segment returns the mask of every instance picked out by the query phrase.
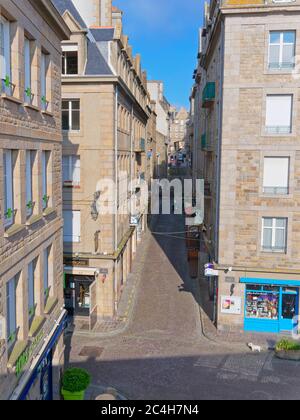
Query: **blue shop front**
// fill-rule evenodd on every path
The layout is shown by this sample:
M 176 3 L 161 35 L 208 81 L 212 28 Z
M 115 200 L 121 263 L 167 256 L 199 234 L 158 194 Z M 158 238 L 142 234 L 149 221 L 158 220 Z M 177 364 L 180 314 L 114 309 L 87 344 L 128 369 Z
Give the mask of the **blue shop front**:
M 16 400 L 53 400 L 53 369 L 52 362 L 55 346 L 62 335 L 66 327 L 67 321 L 67 314 L 65 310 L 63 315 L 57 324 L 56 328 L 52 335 L 49 338 L 34 365 L 30 369 L 30 373 L 25 373 L 24 378 L 20 378 L 20 382 L 18 387 L 14 392 L 11 399 Z
M 245 284 L 245 297 L 244 330 L 248 332 L 279 333 L 298 333 L 299 300 L 300 280 L 283 280 L 248 278 L 241 278 L 240 282 Z

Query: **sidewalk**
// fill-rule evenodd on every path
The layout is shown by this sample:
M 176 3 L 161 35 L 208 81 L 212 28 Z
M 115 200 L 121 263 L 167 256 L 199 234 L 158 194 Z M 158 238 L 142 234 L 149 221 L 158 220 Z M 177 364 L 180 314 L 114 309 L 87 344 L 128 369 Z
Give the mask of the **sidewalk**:
M 67 331 L 76 336 L 88 336 L 100 338 L 107 338 L 124 332 L 128 326 L 131 318 L 135 302 L 137 290 L 142 276 L 141 263 L 147 252 L 147 248 L 151 237 L 151 232 L 146 232 L 143 237 L 142 242 L 139 244 L 133 265 L 133 270 L 128 276 L 128 278 L 123 290 L 118 307 L 118 310 L 115 319 L 98 321 L 92 331 L 89 330 L 89 322 L 87 321 L 78 322 L 74 325 L 69 326 Z
M 219 331 L 212 322 L 213 314 L 213 303 L 209 300 L 207 280 L 202 279 L 198 279 L 198 287 L 197 287 L 199 295 L 199 307 L 202 330 L 203 335 L 209 340 L 219 344 L 234 347 L 232 346 L 241 347 L 247 347 L 248 343 L 252 343 L 261 346 L 263 350 L 273 350 L 276 343 L 281 336 L 274 334 L 252 333 L 247 333 L 243 331 Z

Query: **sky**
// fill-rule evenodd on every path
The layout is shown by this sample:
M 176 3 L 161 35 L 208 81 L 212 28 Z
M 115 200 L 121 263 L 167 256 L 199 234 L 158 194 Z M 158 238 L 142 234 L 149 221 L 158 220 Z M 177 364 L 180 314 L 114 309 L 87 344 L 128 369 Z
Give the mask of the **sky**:
M 192 76 L 197 63 L 198 39 L 198 32 L 203 22 L 203 6 L 204 0 L 114 0 L 113 4 L 124 11 L 123 22 L 125 34 L 129 36 L 129 41 L 133 48 L 133 52 L 142 54 L 142 67 L 147 71 L 148 79 L 161 80 L 165 83 L 165 96 L 172 105 L 189 107 L 189 97 L 193 81 Z

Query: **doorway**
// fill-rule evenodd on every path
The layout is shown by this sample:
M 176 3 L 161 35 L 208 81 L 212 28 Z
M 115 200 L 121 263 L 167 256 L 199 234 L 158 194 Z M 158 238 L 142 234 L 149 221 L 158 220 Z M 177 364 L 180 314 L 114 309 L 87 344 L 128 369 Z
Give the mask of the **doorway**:
M 295 321 L 295 317 L 298 315 L 299 303 L 299 290 L 295 288 L 283 288 L 281 296 L 281 302 L 280 325 L 280 331 L 292 331 L 298 325 L 298 321 Z

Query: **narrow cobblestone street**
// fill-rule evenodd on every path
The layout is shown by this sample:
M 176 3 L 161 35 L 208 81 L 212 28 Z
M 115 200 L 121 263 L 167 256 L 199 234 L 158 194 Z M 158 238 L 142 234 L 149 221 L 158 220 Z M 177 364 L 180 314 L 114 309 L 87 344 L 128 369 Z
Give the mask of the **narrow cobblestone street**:
M 161 400 L 166 399 L 289 399 L 298 398 L 300 391 L 300 367 L 297 363 L 279 361 L 273 357 L 273 353 L 251 354 L 245 345 L 235 345 L 215 343 L 206 339 L 202 334 L 196 284 L 188 275 L 188 266 L 184 240 L 175 240 L 167 232 L 184 232 L 184 222 L 182 216 L 159 216 L 153 236 L 150 232 L 144 240 L 142 256 L 134 264 L 134 275 L 140 277 L 133 313 L 127 329 L 118 335 L 110 336 L 77 335 L 72 337 L 70 351 L 71 365 L 84 367 L 93 374 L 93 393 L 105 387 L 113 387 L 129 399 Z M 83 348 L 93 349 L 96 353 L 89 357 L 82 355 Z

